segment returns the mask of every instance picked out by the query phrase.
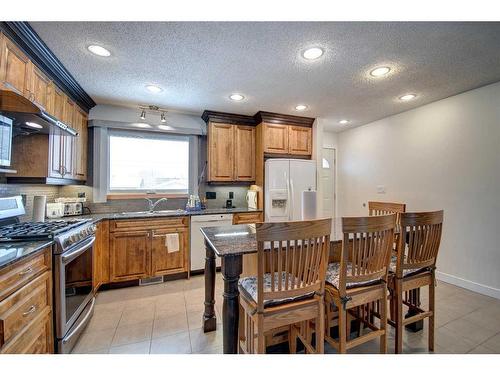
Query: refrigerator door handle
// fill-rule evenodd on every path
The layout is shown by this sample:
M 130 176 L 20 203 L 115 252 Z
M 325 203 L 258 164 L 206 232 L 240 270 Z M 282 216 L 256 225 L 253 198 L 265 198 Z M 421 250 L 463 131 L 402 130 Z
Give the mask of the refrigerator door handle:
M 294 217 L 294 209 L 295 209 L 293 200 L 294 196 L 293 180 L 290 177 L 289 182 L 289 199 L 290 209 L 289 220 L 292 221 Z

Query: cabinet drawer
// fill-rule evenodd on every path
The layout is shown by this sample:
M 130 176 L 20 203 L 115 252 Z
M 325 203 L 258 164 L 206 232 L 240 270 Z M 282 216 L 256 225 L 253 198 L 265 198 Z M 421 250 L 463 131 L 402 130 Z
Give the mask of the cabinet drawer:
M 45 272 L 33 281 L 26 285 L 4 300 L 0 304 L 0 347 L 7 343 L 15 337 L 17 333 L 21 331 L 31 323 L 37 319 L 40 315 L 46 313 L 48 308 L 50 311 L 51 299 L 51 273 Z
M 144 219 L 124 220 L 114 220 L 110 222 L 110 231 L 113 232 L 122 231 L 139 230 L 160 228 L 171 227 L 187 227 L 189 222 L 188 216 L 181 216 L 183 217 L 163 218 L 148 218 Z
M 8 354 L 46 354 L 53 353 L 52 328 L 52 319 L 50 309 L 46 309 L 43 314 L 38 317 L 28 326 L 18 334 L 14 340 L 2 348 L 1 353 Z
M 9 295 L 14 291 L 20 288 L 41 273 L 51 269 L 51 248 L 46 248 L 45 250 L 14 265 L 0 272 L 0 300 L 1 300 Z
M 262 212 L 252 212 L 250 213 L 235 213 L 233 216 L 233 225 L 240 224 L 251 224 L 263 221 L 262 216 Z

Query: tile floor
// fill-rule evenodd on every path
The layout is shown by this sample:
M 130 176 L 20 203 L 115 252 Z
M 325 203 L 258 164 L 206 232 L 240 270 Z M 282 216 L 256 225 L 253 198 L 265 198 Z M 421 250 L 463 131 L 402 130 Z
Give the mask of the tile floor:
M 169 353 L 222 353 L 222 328 L 220 324 L 215 332 L 204 334 L 201 328 L 204 294 L 204 276 L 197 276 L 187 280 L 177 280 L 155 285 L 126 288 L 100 292 L 98 296 L 94 316 L 72 352 L 75 353 L 146 354 Z M 440 281 L 436 293 L 437 314 L 436 321 L 436 353 L 500 353 L 500 300 L 481 295 Z M 404 332 L 404 353 L 427 353 L 427 329 L 425 324 L 424 330 L 416 333 Z M 218 323 L 221 323 L 222 299 L 222 279 L 218 273 L 216 287 L 216 311 Z M 371 341 L 350 351 L 350 353 L 378 353 L 378 341 Z M 394 331 L 391 327 L 388 343 L 389 352 L 393 352 L 394 340 Z M 325 344 L 325 352 L 334 353 L 334 349 Z M 424 290 L 422 302 L 426 303 L 426 292 Z

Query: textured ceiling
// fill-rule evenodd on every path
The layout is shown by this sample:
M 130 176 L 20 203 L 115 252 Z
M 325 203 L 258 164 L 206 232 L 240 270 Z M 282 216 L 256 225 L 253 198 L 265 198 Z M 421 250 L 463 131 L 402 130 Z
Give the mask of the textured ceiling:
M 357 126 L 437 100 L 500 80 L 500 23 L 385 23 L 354 22 L 288 23 L 268 22 L 228 23 L 224 22 L 108 23 L 74 22 L 32 22 L 31 25 L 91 97 L 98 103 L 125 105 L 152 104 L 176 110 L 200 114 L 206 109 L 252 115 L 259 110 L 326 118 L 335 124 L 342 118 L 351 119 L 348 127 Z M 305 61 L 300 53 L 309 46 L 320 46 L 325 49 L 325 55 L 317 61 Z M 387 78 L 375 79 L 368 76 L 369 69 L 381 65 L 390 65 L 394 70 Z M 111 58 L 100 58 L 89 53 L 86 48 L 89 44 L 100 44 L 112 52 Z M 396 99 L 407 92 L 418 94 L 417 100 L 403 103 Z M 153 82 L 165 89 L 159 94 L 149 93 L 144 87 Z M 231 102 L 227 96 L 234 92 L 242 93 L 247 99 L 242 102 Z M 299 113 L 293 109 L 299 103 L 306 103 L 310 109 Z M 331 130 L 343 129 L 345 125 L 332 125 Z

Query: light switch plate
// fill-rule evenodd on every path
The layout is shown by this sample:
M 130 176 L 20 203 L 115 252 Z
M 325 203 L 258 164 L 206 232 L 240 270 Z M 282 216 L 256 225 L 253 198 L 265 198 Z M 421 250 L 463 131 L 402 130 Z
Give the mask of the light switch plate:
M 377 188 L 377 193 L 380 194 L 385 194 L 386 192 L 386 187 L 383 185 L 378 185 Z

